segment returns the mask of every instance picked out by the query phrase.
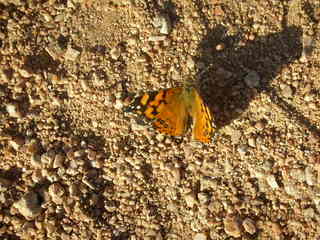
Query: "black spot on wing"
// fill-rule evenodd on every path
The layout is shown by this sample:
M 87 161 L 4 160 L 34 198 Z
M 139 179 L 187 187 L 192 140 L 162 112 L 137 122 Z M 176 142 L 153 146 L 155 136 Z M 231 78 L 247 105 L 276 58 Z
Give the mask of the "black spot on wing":
M 150 106 L 150 102 L 154 101 L 156 97 L 159 93 L 159 91 L 151 91 L 153 92 L 148 92 L 149 97 L 146 103 L 147 104 L 141 104 L 141 101 L 144 95 L 139 96 L 133 99 L 133 100 L 125 109 L 124 107 L 124 112 L 145 112 L 147 108 L 152 108 L 152 114 L 155 115 L 159 113 L 157 110 L 157 106 Z M 158 106 L 162 104 L 162 103 L 167 104 L 166 100 L 165 100 L 167 96 L 167 91 L 163 90 L 163 96 L 161 101 L 160 99 Z
M 136 112 L 138 110 L 142 112 L 144 112 L 146 109 L 149 103 L 149 102 L 153 100 L 157 93 L 158 92 L 148 92 L 149 98 L 145 105 L 141 104 L 141 101 L 144 95 L 144 94 L 140 96 L 134 98 L 132 102 L 123 110 L 126 112 Z

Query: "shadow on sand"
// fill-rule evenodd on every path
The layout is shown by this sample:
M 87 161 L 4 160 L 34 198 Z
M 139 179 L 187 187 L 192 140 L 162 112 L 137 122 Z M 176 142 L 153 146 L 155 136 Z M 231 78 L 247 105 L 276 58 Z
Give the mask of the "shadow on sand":
M 281 74 L 282 69 L 300 58 L 302 50 L 302 28 L 294 26 L 287 26 L 285 19 L 283 23 L 283 31 L 259 37 L 255 37 L 252 41 L 249 40 L 243 44 L 238 44 L 245 36 L 226 36 L 226 30 L 223 26 L 218 26 L 213 29 L 209 28 L 208 21 L 200 9 L 197 9 L 207 30 L 207 34 L 202 40 L 198 49 L 198 56 L 195 62 L 204 66 L 211 66 L 197 74 L 200 81 L 204 82 L 205 89 L 200 89 L 201 93 L 214 113 L 216 120 L 216 124 L 218 129 L 228 124 L 245 112 L 251 100 L 260 93 L 264 93 L 268 95 L 273 103 L 277 105 L 289 118 L 293 118 L 297 123 L 310 131 L 315 136 L 320 137 L 320 130 L 295 107 L 286 101 L 286 99 L 280 96 L 276 89 L 272 86 L 272 82 Z M 259 84 L 252 89 L 245 83 L 244 79 L 249 72 L 255 72 L 258 74 Z M 224 49 L 219 52 L 214 47 L 221 43 L 225 45 Z

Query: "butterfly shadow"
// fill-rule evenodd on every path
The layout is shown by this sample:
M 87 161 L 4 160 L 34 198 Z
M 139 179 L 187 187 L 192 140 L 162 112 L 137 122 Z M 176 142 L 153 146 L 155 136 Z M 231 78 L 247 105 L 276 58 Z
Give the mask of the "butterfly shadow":
M 278 106 L 281 110 L 287 114 L 287 117 L 294 118 L 296 122 L 308 130 L 314 135 L 320 137 L 320 130 L 294 106 L 289 103 L 289 101 L 278 93 L 278 82 L 271 84 L 281 73 L 282 69 L 300 58 L 302 50 L 302 28 L 294 26 L 289 26 L 284 22 L 283 31 L 263 36 L 256 37 L 252 40 L 242 41 L 246 38 L 241 34 L 230 37 L 225 34 L 227 30 L 223 26 L 218 26 L 213 29 L 207 28 L 207 34 L 202 40 L 199 46 L 198 51 L 199 55 L 196 59 L 198 66 L 210 66 L 197 73 L 201 87 L 200 90 L 201 94 L 207 102 L 214 114 L 217 129 L 222 128 L 241 116 L 245 112 L 253 98 L 257 97 L 261 93 L 268 95 L 272 102 Z M 222 43 L 224 47 L 221 51 L 216 50 L 215 46 Z

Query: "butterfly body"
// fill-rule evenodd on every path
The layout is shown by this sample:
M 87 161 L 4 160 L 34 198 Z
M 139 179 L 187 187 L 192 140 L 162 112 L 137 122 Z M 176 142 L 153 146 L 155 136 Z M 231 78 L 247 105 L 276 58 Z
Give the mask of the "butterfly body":
M 213 119 L 210 110 L 194 87 L 177 87 L 175 88 L 163 89 L 159 91 L 144 93 L 143 95 L 136 98 L 131 102 L 127 109 L 127 111 L 142 115 L 149 120 L 158 131 L 165 134 L 173 136 L 182 136 L 186 131 L 188 123 L 188 120 L 191 116 L 193 123 L 193 128 L 192 133 L 193 139 L 206 143 L 210 142 L 214 128 L 212 123 Z

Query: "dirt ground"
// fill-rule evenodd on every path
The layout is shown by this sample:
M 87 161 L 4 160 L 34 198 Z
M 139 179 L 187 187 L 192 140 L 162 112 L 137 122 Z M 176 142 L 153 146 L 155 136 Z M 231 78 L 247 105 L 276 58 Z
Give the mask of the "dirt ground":
M 47 0 L 0 0 L 0 239 L 67 239 L 160 240 L 191 239 L 198 240 L 237 239 L 320 239 L 320 32 L 320 0 L 286 0 L 244 1 L 222 0 Z M 192 81 L 212 111 L 216 128 L 212 143 L 207 144 L 191 141 L 190 129 L 183 137 L 169 137 L 138 123 L 140 120 L 122 111 L 129 95 L 182 85 Z

